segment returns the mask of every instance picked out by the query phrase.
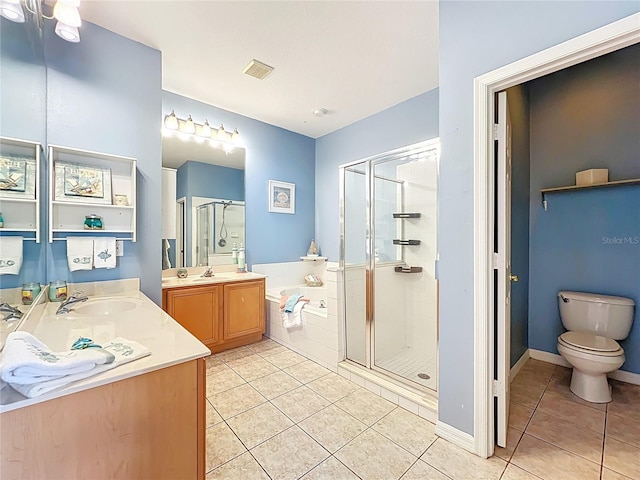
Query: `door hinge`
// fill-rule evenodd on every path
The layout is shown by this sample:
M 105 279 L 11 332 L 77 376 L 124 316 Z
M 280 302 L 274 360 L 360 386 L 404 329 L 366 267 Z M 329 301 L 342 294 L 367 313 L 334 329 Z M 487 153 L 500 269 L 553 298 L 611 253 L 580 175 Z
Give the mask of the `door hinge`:
M 499 254 L 500 253 L 494 252 L 492 256 L 492 267 L 493 269 L 497 269 L 500 268 L 501 262 L 501 258 Z
M 494 123 L 493 126 L 493 140 L 498 140 L 498 129 L 499 125 L 496 123 Z
M 492 395 L 495 397 L 499 396 L 498 395 L 499 381 L 494 379 L 492 382 Z

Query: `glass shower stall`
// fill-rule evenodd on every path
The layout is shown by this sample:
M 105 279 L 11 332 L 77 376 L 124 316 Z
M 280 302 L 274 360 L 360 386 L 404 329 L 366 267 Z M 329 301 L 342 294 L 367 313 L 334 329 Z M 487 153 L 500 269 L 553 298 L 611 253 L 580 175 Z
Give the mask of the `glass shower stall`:
M 435 272 L 437 256 L 437 193 L 439 141 L 433 140 L 340 166 L 341 252 L 340 261 L 347 361 L 355 363 L 410 387 L 435 391 L 437 387 L 437 347 L 438 343 L 437 284 Z

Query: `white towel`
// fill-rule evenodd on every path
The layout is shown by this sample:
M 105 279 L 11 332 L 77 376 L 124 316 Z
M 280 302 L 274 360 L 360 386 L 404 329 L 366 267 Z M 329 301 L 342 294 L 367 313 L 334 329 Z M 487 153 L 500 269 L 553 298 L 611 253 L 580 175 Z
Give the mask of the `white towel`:
M 4 236 L 0 238 L 0 275 L 5 274 L 18 275 L 21 268 L 23 257 L 23 236 Z
M 12 332 L 7 338 L 0 363 L 0 378 L 23 395 L 33 398 L 75 381 L 89 377 L 151 354 L 150 350 L 137 342 L 118 337 L 108 342 L 100 349 L 92 348 L 53 353 L 48 347 L 27 332 Z
M 299 301 L 294 307 L 292 313 L 287 313 L 282 310 L 283 327 L 288 328 L 299 326 L 302 324 L 301 315 L 301 311 L 304 306 L 307 302 Z
M 90 270 L 93 268 L 94 248 L 93 238 L 89 237 L 67 237 L 67 256 L 68 266 L 70 271 L 85 270 Z
M 94 239 L 94 268 L 105 268 L 109 269 L 116 268 L 116 241 L 115 237 L 98 237 Z

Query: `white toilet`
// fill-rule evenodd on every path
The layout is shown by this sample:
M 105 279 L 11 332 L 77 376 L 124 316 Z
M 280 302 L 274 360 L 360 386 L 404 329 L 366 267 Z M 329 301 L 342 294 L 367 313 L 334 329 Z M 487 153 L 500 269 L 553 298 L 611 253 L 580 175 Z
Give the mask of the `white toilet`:
M 606 403 L 612 401 L 606 374 L 619 369 L 625 361 L 624 350 L 616 341 L 624 339 L 628 336 L 632 326 L 635 302 L 629 298 L 588 293 L 565 291 L 559 291 L 558 296 L 559 309 L 563 325 L 568 331 L 558 337 L 558 351 L 573 367 L 570 391 L 588 401 L 596 403 Z

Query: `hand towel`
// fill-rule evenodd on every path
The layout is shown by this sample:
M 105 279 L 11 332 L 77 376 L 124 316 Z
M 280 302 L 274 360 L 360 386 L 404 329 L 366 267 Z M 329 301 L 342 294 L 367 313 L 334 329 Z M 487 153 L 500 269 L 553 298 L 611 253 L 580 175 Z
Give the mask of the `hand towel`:
M 115 237 L 98 237 L 94 239 L 94 268 L 105 268 L 109 269 L 116 268 L 116 241 Z
M 55 353 L 51 352 L 48 347 L 27 332 L 13 332 L 7 338 L 0 363 L 0 378 L 23 395 L 33 398 L 75 381 L 83 379 L 149 355 L 150 350 L 137 342 L 118 337 L 108 342 L 100 349 L 94 348 Z
M 4 236 L 0 238 L 0 275 L 5 274 L 18 275 L 21 268 L 23 256 L 23 236 Z
M 288 329 L 294 327 L 302 325 L 301 311 L 304 306 L 307 302 L 299 301 L 294 307 L 292 313 L 282 312 L 283 323 L 283 327 Z
M 286 299 L 284 310 L 285 313 L 289 313 L 293 312 L 294 307 L 302 297 L 302 295 L 298 294 L 290 296 L 287 300 Z
M 67 256 L 68 266 L 70 271 L 85 270 L 90 270 L 93 268 L 94 248 L 93 237 L 67 237 Z

